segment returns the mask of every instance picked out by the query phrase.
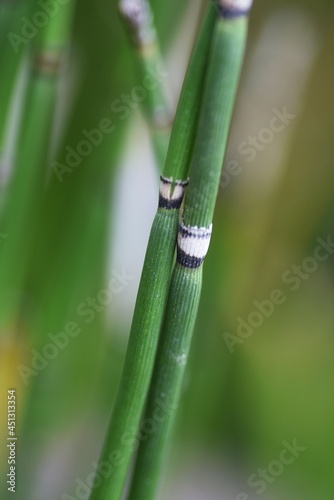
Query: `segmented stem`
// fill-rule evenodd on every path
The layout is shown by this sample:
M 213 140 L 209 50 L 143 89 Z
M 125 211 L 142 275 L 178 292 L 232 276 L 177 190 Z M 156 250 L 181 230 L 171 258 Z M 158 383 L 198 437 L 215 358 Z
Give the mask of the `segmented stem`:
M 143 108 L 146 113 L 151 129 L 152 140 L 159 170 L 162 171 L 164 166 L 169 142 L 172 123 L 172 114 L 166 90 L 167 85 L 162 81 L 153 81 L 151 74 L 159 68 L 161 72 L 163 62 L 158 37 L 154 23 L 154 17 L 148 0 L 120 0 L 119 5 L 119 9 L 122 17 L 128 29 L 129 35 L 135 51 L 140 81 L 145 83 L 147 87 L 141 91 L 146 93 L 142 101 Z
M 203 262 L 209 247 L 212 228 L 212 221 L 222 166 L 243 57 L 246 38 L 247 19 L 244 14 L 244 5 L 238 16 L 234 4 L 233 16 L 224 9 L 220 9 L 221 17 L 216 23 L 211 48 L 204 93 L 195 145 L 189 175 L 189 185 L 185 194 L 183 217 L 179 229 L 177 262 L 173 271 L 166 310 L 144 420 L 150 419 L 154 421 L 155 427 L 140 443 L 129 498 L 131 500 L 154 500 L 159 477 L 180 398 L 185 369 L 190 348 L 201 291 Z M 173 409 L 163 418 L 153 418 L 156 414 L 156 402 L 163 394 L 166 408 Z M 221 2 L 226 6 L 230 2 Z
M 136 446 L 136 438 L 144 408 L 152 373 L 155 355 L 166 302 L 174 254 L 179 221 L 179 211 L 187 181 L 190 153 L 196 128 L 197 116 L 196 109 L 199 109 L 207 55 L 216 13 L 211 8 L 193 53 L 181 94 L 163 176 L 160 184 L 159 207 L 152 227 L 133 318 L 124 367 L 114 406 L 113 415 L 104 446 L 101 462 L 108 460 L 116 451 L 121 458 L 108 477 L 96 488 L 92 490 L 91 500 L 120 500 L 131 459 Z M 172 157 L 177 151 L 179 155 L 178 162 Z

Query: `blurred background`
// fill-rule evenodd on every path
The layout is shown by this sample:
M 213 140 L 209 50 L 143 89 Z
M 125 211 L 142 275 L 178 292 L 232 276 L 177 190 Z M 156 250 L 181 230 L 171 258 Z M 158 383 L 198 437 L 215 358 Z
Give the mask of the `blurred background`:
M 0 110 L 0 308 L 1 444 L 0 458 L 2 498 L 10 498 L 7 488 L 7 390 L 15 387 L 19 422 L 18 441 L 17 499 L 30 500 L 88 498 L 89 479 L 100 452 L 121 370 L 148 237 L 157 204 L 158 175 L 148 127 L 138 104 L 117 112 L 120 99 L 140 84 L 132 47 L 120 21 L 115 0 L 70 2 L 65 21 L 34 33 L 35 22 L 22 33 L 23 17 L 29 20 L 42 8 L 35 2 L 0 2 Z M 173 440 L 158 499 L 201 500 L 246 500 L 333 499 L 334 397 L 334 252 L 333 143 L 334 116 L 330 109 L 333 94 L 334 5 L 328 0 L 256 0 L 250 19 L 249 39 L 215 216 L 213 239 L 205 265 L 202 299 Z M 164 84 L 169 90 L 171 106 L 174 110 L 204 5 L 200 0 L 152 2 L 166 67 Z M 79 146 L 89 135 L 90 147 Z M 104 291 L 112 281 L 113 293 Z M 90 133 L 103 127 L 103 135 Z M 67 61 L 58 72 L 65 54 Z

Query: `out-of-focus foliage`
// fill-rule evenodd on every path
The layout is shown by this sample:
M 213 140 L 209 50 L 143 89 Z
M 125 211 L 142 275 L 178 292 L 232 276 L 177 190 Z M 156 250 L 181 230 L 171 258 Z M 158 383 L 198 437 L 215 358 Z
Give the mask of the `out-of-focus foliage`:
M 223 176 L 210 251 L 204 269 L 204 285 L 198 322 L 172 449 L 172 455 L 161 498 L 237 498 L 242 491 L 252 500 L 258 495 L 247 479 L 279 458 L 286 441 L 307 448 L 271 482 L 266 482 L 265 498 L 332 500 L 332 464 L 334 401 L 333 396 L 334 264 L 332 253 L 309 273 L 318 239 L 334 238 L 333 173 L 333 142 L 334 116 L 330 108 L 334 78 L 332 59 L 334 40 L 333 2 L 257 0 L 251 17 L 249 43 L 225 166 L 228 175 Z M 40 500 L 60 498 L 63 493 L 74 494 L 78 477 L 85 481 L 98 457 L 121 368 L 126 342 L 121 318 L 107 319 L 108 306 L 103 307 L 89 324 L 76 308 L 97 295 L 111 277 L 107 264 L 114 247 L 109 238 L 111 219 L 116 221 L 119 189 L 117 173 L 121 153 L 131 148 L 136 139 L 126 142 L 125 131 L 137 116 L 134 110 L 124 122 L 109 107 L 138 83 L 130 47 L 117 14 L 115 0 L 79 1 L 76 8 L 69 64 L 59 92 L 53 138 L 48 154 L 49 179 L 36 220 L 30 221 L 34 237 L 19 309 L 12 323 L 2 324 L 0 373 L 2 396 L 10 387 L 16 387 L 21 420 L 18 498 Z M 67 146 L 75 149 L 84 136 L 82 131 L 96 129 L 106 117 L 114 121 L 115 129 L 60 183 L 50 167 L 53 161 L 66 162 Z M 33 348 L 40 352 L 50 340 L 49 334 L 63 332 L 68 322 L 77 322 L 81 332 L 38 374 L 30 376 L 26 387 L 16 370 L 19 364 L 31 365 Z M 179 2 L 152 2 L 164 49 L 179 32 L 189 27 L 190 8 L 186 18 L 181 16 Z M 250 326 L 230 353 L 224 334 L 237 335 L 237 325 L 260 307 L 279 288 L 285 303 L 267 307 L 267 311 L 253 316 L 261 326 Z M 280 131 L 273 130 L 272 119 L 286 109 L 291 116 Z M 133 227 L 122 229 L 130 234 L 140 223 L 140 199 L 131 207 Z M 5 424 L 6 400 L 1 396 L 1 429 Z M 7 470 L 6 450 L 1 452 L 1 474 Z M 134 170 L 141 169 L 145 152 L 139 152 Z M 11 158 L 21 145 L 13 143 Z M 20 94 L 26 77 L 22 69 Z M 190 0 L 191 7 L 198 7 L 198 1 Z M 1 35 L 9 30 L 1 24 Z M 301 271 L 292 266 L 305 266 Z M 11 58 L 10 72 L 15 65 Z

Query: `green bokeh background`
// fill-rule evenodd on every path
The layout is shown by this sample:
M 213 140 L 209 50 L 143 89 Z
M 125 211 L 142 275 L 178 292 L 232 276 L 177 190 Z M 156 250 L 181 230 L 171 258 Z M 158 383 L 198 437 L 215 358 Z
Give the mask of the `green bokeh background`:
M 333 141 L 334 117 L 331 108 L 333 83 L 334 11 L 333 2 L 257 0 L 251 16 L 248 49 L 225 163 L 237 161 L 242 173 L 222 179 L 214 223 L 214 234 L 204 270 L 204 286 L 197 325 L 174 435 L 159 498 L 195 499 L 306 499 L 333 500 L 334 398 L 334 265 L 333 254 L 304 279 L 296 291 L 282 281 L 283 274 L 313 255 L 318 238 L 334 237 L 333 170 Z M 20 420 L 17 498 L 24 500 L 54 500 L 66 493 L 74 496 L 78 477 L 85 481 L 98 459 L 124 357 L 133 300 L 129 296 L 127 313 L 106 308 L 88 325 L 77 314 L 77 306 L 88 297 L 95 297 L 111 277 L 109 262 L 117 246 L 112 229 L 118 220 L 118 200 L 124 155 L 133 149 L 137 126 L 144 127 L 136 112 L 122 122 L 110 112 L 110 104 L 138 84 L 131 48 L 118 17 L 115 0 L 80 0 L 75 12 L 69 62 L 58 98 L 63 110 L 56 125 L 45 171 L 54 159 L 64 163 L 66 146 L 79 144 L 83 129 L 92 130 L 105 116 L 115 121 L 115 130 L 60 184 L 52 173 L 45 191 L 35 200 L 33 218 L 18 230 L 28 246 L 21 245 L 27 272 L 19 290 L 0 287 L 0 297 L 14 296 L 8 307 L 1 306 L 1 444 L 6 437 L 6 392 L 9 387 L 16 387 Z M 200 1 L 191 0 L 181 8 L 178 1 L 152 2 L 165 56 L 169 54 L 169 81 L 173 82 L 173 64 L 178 65 L 178 43 L 194 38 Z M 82 330 L 54 360 L 25 386 L 18 374 L 17 365 L 31 363 L 31 349 L 41 350 L 49 342 L 48 333 L 64 331 L 66 323 L 76 320 Z M 223 337 L 226 332 L 236 335 L 238 316 L 246 320 L 256 308 L 252 302 L 268 300 L 274 289 L 281 289 L 287 299 L 231 353 Z M 284 440 L 307 448 L 259 495 L 248 483 L 249 476 L 272 463 L 281 454 Z M 251 136 L 259 136 L 272 118 L 274 108 L 281 110 L 286 106 L 296 117 L 250 161 L 237 148 Z M 13 53 L 5 43 L 10 23 L 2 16 L 0 60 L 14 68 Z M 133 226 L 150 224 L 150 220 L 140 220 L 135 202 L 129 209 Z M 2 478 L 7 473 L 6 450 L 2 443 L 0 457 Z M 130 168 L 143 169 L 144 150 Z M 6 110 L 8 95 L 2 94 L 1 109 Z M 15 262 L 9 271 L 15 286 Z M 6 88 L 5 76 L 1 70 L 1 88 Z M 144 194 L 155 201 L 155 189 Z M 130 270 L 139 281 L 140 268 Z M 16 102 L 20 87 L 9 103 Z M 20 151 L 19 138 L 13 152 Z M 131 226 L 122 230 L 131 233 Z

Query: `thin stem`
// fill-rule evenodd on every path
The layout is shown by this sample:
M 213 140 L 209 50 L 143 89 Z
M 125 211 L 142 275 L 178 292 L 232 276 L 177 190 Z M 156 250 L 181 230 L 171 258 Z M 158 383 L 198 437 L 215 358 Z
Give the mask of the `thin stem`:
M 211 236 L 213 215 L 221 171 L 243 57 L 247 30 L 247 18 L 243 12 L 230 18 L 226 9 L 221 9 L 221 17 L 216 23 L 212 42 L 198 129 L 189 175 L 190 179 L 184 202 L 183 220 L 180 225 L 178 237 L 178 255 L 171 282 L 163 325 L 158 348 L 145 415 L 143 422 L 154 422 L 154 427 L 140 442 L 129 496 L 129 500 L 154 500 L 159 477 L 180 398 L 185 369 L 189 352 L 200 298 L 203 263 L 208 249 Z M 157 404 L 163 398 L 165 411 L 162 415 Z
M 198 121 L 199 112 L 202 100 L 203 86 L 207 63 L 207 57 L 214 24 L 217 14 L 213 6 L 210 6 L 204 21 L 201 35 L 196 46 L 188 67 L 187 75 L 176 113 L 175 122 L 172 131 L 171 139 L 164 169 L 164 176 L 176 179 L 186 179 L 188 173 Z
M 197 111 L 201 97 L 206 60 L 216 13 L 211 8 L 192 56 L 181 95 L 164 171 L 164 175 L 161 179 L 159 203 L 159 207 L 152 227 L 133 318 L 125 362 L 114 406 L 113 417 L 111 421 L 101 458 L 101 462 L 112 460 L 115 464 L 111 473 L 98 487 L 92 490 L 91 500 L 120 500 L 132 455 L 136 445 L 136 438 L 147 395 L 152 373 L 157 344 L 166 302 L 174 254 L 179 218 L 179 211 L 183 198 L 189 164 L 189 158 L 197 122 Z M 179 162 L 175 163 L 171 156 L 177 150 L 180 154 Z M 186 125 L 184 115 L 189 118 Z M 170 165 L 176 165 L 173 170 Z
M 142 422 L 144 438 L 140 442 L 129 496 L 130 500 L 138 499 L 145 500 L 154 499 L 169 437 L 178 407 L 181 392 L 185 368 L 198 309 L 202 283 L 202 267 L 194 271 L 185 268 L 176 262 L 172 277 L 169 296 L 156 359 L 145 415 Z M 152 428 L 145 431 L 145 422 L 152 422 Z
M 74 2 L 70 4 L 60 6 L 58 15 L 50 19 L 46 27 L 41 31 L 34 51 L 33 62 L 29 79 L 18 144 L 18 151 L 15 168 L 9 187 L 0 226 L 2 232 L 9 235 L 1 249 L 0 260 L 0 324 L 4 328 L 15 323 L 22 298 L 22 292 L 31 256 L 32 245 L 38 211 L 42 198 L 47 171 L 47 159 L 58 86 L 58 78 L 67 44 L 69 28 Z
M 119 5 L 120 12 L 128 31 L 130 39 L 134 48 L 140 80 L 146 82 L 149 86 L 148 90 L 145 89 L 141 92 L 146 92 L 142 102 L 146 114 L 151 128 L 153 144 L 160 172 L 164 167 L 170 136 L 172 121 L 172 113 L 170 107 L 169 101 L 164 84 L 159 82 L 152 82 L 151 74 L 158 68 L 161 69 L 163 64 L 159 42 L 154 22 L 154 17 L 148 0 L 120 0 Z
M 183 221 L 188 226 L 198 226 L 208 227 L 212 221 L 219 185 L 223 160 L 225 154 L 229 130 L 245 46 L 247 26 L 247 17 L 242 16 L 236 18 L 220 20 L 216 26 L 210 57 L 210 62 L 203 101 L 205 107 L 201 113 L 192 161 L 189 175 L 191 179 L 186 195 L 186 202 L 183 215 Z

